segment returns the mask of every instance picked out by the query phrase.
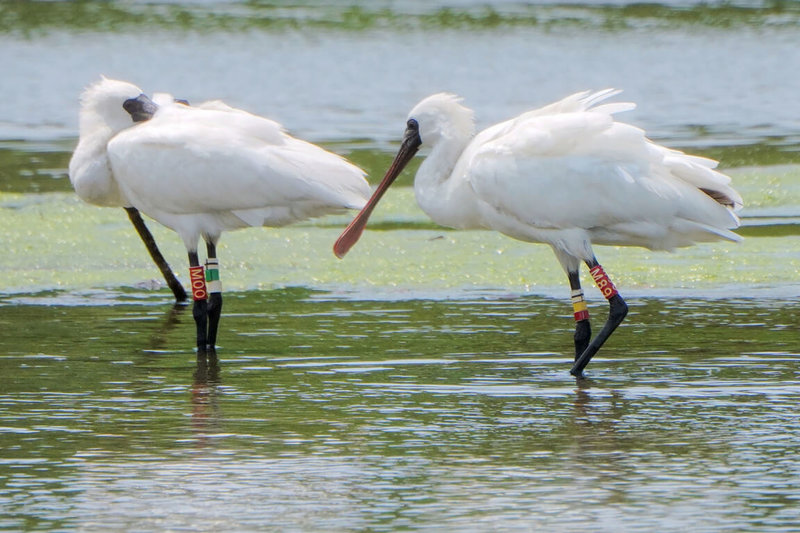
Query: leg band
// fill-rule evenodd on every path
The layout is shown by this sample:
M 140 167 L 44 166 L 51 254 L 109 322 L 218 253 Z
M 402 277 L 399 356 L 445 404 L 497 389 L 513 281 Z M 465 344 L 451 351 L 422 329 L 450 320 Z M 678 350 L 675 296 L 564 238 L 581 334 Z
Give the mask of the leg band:
M 219 263 L 217 258 L 209 258 L 206 263 L 206 269 L 205 278 L 209 293 L 222 293 L 222 287 L 219 274 Z
M 617 290 L 603 269 L 599 264 L 590 269 L 590 274 L 603 295 L 606 299 L 610 299 L 617 294 Z
M 206 300 L 208 295 L 206 287 L 206 283 L 204 277 L 204 271 L 203 266 L 189 266 L 190 274 L 190 280 L 193 298 L 194 301 Z
M 589 319 L 589 315 L 586 302 L 585 302 L 583 293 L 584 292 L 580 289 L 572 291 L 571 296 L 574 312 L 574 318 L 576 322 Z

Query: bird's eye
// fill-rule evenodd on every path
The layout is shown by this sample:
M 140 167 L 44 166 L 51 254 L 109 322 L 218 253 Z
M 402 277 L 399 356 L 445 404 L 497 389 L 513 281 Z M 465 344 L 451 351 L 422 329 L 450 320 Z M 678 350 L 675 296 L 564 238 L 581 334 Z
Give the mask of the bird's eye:
M 407 121 L 407 128 L 418 130 L 419 126 L 417 120 L 416 120 L 412 118 Z

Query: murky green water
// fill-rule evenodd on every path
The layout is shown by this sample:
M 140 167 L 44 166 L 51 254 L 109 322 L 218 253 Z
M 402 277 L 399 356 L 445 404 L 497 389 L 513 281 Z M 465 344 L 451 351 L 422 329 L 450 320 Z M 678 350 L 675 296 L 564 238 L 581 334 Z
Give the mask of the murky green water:
M 0 306 L 3 329 L 27 330 L 0 344 L 0 371 L 6 377 L 0 397 L 1 491 L 4 528 L 158 529 L 393 530 L 401 529 L 470 530 L 565 528 L 578 531 L 698 528 L 706 530 L 793 529 L 800 495 L 797 449 L 800 442 L 796 405 L 799 398 L 796 302 L 783 300 L 632 299 L 630 318 L 590 368 L 594 380 L 578 386 L 569 376 L 570 320 L 563 301 L 538 297 L 463 296 L 458 300 L 349 300 L 303 288 L 229 294 L 220 342 L 225 357 L 220 369 L 198 369 L 187 343 L 193 327 L 190 311 L 172 311 L 167 304 Z
M 796 405 L 800 399 L 800 246 L 800 68 L 799 2 L 525 3 L 511 2 L 326 2 L 0 2 L 0 223 L 4 255 L 0 263 L 0 530 L 546 531 L 797 531 L 800 512 L 800 436 Z M 192 350 L 194 325 L 189 308 L 175 308 L 122 210 L 87 207 L 71 193 L 65 170 L 77 133 L 77 96 L 100 73 L 136 82 L 149 92 L 167 90 L 192 101 L 220 98 L 283 122 L 292 132 L 352 158 L 376 180 L 391 160 L 409 108 L 424 95 L 445 89 L 464 95 L 481 127 L 578 90 L 616 86 L 640 106 L 626 117 L 659 141 L 718 159 L 745 199 L 743 244 L 705 244 L 673 254 L 604 247 L 597 254 L 631 306 L 628 318 L 587 369 L 591 379 L 578 384 L 570 375 L 573 325 L 565 277 L 548 247 L 523 244 L 489 232 L 456 232 L 437 227 L 416 207 L 409 187 L 390 190 L 359 245 L 341 262 L 330 249 L 349 216 L 330 217 L 279 230 L 255 229 L 225 234 L 219 248 L 226 299 L 219 337 L 220 366 L 198 367 Z M 186 277 L 185 252 L 177 236 L 151 222 L 152 231 L 180 278 Z M 606 304 L 585 278 L 594 322 L 604 317 Z

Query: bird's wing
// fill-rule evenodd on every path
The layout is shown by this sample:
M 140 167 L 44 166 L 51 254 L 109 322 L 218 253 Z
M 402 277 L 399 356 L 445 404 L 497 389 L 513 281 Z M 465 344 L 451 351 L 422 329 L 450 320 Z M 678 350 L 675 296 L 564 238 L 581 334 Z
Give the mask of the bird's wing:
M 171 113 L 157 114 L 149 121 L 120 133 L 107 145 L 114 176 L 133 204 L 147 213 L 155 211 L 176 214 L 189 214 L 228 210 L 243 210 L 285 205 L 295 202 L 313 202 L 321 206 L 338 207 L 360 207 L 370 192 L 362 171 L 340 157 L 314 145 L 288 136 L 277 123 L 240 111 L 232 112 L 215 109 L 198 109 L 175 105 Z
M 667 150 L 652 144 L 639 128 L 615 121 L 611 115 L 613 103 L 586 111 L 528 114 L 498 125 L 478 135 L 467 148 L 453 172 L 469 182 L 478 197 L 483 200 L 487 215 L 510 216 L 531 227 L 556 229 L 575 228 L 589 229 L 639 221 L 667 221 L 686 212 L 707 210 L 707 197 L 675 173 L 664 161 Z M 701 219 L 711 225 L 731 223 L 731 217 L 723 208 L 720 213 Z
M 730 185 L 730 178 L 715 170 L 717 162 L 710 159 L 689 155 L 677 150 L 671 150 L 646 140 L 648 150 L 652 152 L 650 159 L 663 165 L 674 176 L 699 189 L 723 205 L 737 210 L 742 207 L 742 198 Z M 526 124 L 538 117 L 555 116 L 571 113 L 590 112 L 594 114 L 611 116 L 615 114 L 636 109 L 636 104 L 629 102 L 621 102 L 601 103 L 622 91 L 610 88 L 594 92 L 586 91 L 576 93 L 556 102 L 538 109 L 527 112 L 508 122 L 498 131 L 508 131 L 518 127 L 524 129 Z M 618 130 L 604 137 L 608 142 L 604 145 L 594 144 L 593 149 L 615 152 L 621 147 L 633 148 L 635 154 L 642 151 L 641 141 L 645 136 L 644 132 L 635 128 L 627 133 L 631 143 L 621 143 Z M 623 153 L 623 157 L 630 157 L 631 151 Z M 564 133 L 571 134 L 569 130 L 565 128 Z
M 544 142 L 563 150 L 564 141 L 569 142 L 576 134 L 587 138 L 587 128 L 594 130 L 606 128 L 613 120 L 612 115 L 618 113 L 635 109 L 636 104 L 628 102 L 616 102 L 599 105 L 597 104 L 622 92 L 614 89 L 606 89 L 592 93 L 588 91 L 578 92 L 561 100 L 537 109 L 526 112 L 512 119 L 499 123 L 484 130 L 477 135 L 468 149 L 474 152 L 482 147 L 488 147 L 496 140 L 499 145 L 516 140 L 530 146 L 535 146 L 540 152 L 546 149 Z
M 537 109 L 526 112 L 517 117 L 513 122 L 524 122 L 534 117 L 586 111 L 590 110 L 605 114 L 612 114 L 635 109 L 636 105 L 630 102 L 617 102 L 599 105 L 600 103 L 623 92 L 616 89 L 610 88 L 594 92 L 586 91 L 575 93 L 560 100 Z

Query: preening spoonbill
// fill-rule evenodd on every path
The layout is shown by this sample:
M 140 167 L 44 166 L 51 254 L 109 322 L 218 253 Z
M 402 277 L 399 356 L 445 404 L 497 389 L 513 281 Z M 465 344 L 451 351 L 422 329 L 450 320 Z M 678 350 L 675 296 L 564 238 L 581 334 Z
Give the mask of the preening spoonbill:
M 70 162 L 69 169 L 70 178 L 74 181 L 75 177 L 80 174 L 84 177 L 97 172 L 104 173 L 109 164 L 107 154 L 102 143 L 95 142 L 98 136 L 105 136 L 107 127 L 84 102 L 80 111 L 79 143 Z M 177 279 L 159 249 L 152 235 L 137 209 L 130 206 L 122 206 L 120 196 L 110 189 L 96 191 L 92 202 L 99 205 L 123 207 L 149 253 L 179 303 L 187 299 L 186 291 Z M 151 117 L 140 115 L 133 119 L 137 121 L 147 119 Z
M 184 241 L 190 261 L 190 280 L 194 302 L 193 315 L 196 322 L 198 356 L 215 356 L 216 337 L 222 302 L 216 246 L 222 231 L 254 226 L 281 226 L 312 217 L 362 207 L 371 192 L 362 171 L 339 156 L 310 143 L 290 137 L 276 122 L 218 103 L 192 107 L 162 100 L 158 107 L 137 87 L 126 82 L 104 79 L 85 90 L 82 99 L 82 117 L 99 123 L 94 136 L 81 147 L 88 154 L 106 154 L 95 162 L 90 155 L 77 154 L 73 156 L 93 163 L 76 166 L 76 172 L 70 174 L 75 190 L 86 202 L 134 207 L 178 233 Z M 201 236 L 206 243 L 207 259 L 205 271 L 199 260 L 197 246 Z
M 368 203 L 336 241 L 333 252 L 340 258 L 357 242 L 377 202 L 424 142 L 432 148 L 414 178 L 415 197 L 423 210 L 437 223 L 460 229 L 493 229 L 519 240 L 549 244 L 566 272 L 570 284 L 575 322 L 575 362 L 570 372 L 577 377 L 627 314 L 627 305 L 595 257 L 592 244 L 640 246 L 655 250 L 670 250 L 702 241 L 742 239 L 729 230 L 740 226 L 736 212 L 742 205 L 741 197 L 729 184 L 730 178 L 714 170 L 717 162 L 660 146 L 649 140 L 641 129 L 615 120 L 614 113 L 634 109 L 634 103 L 599 103 L 619 92 L 611 89 L 597 92 L 582 92 L 474 134 L 473 112 L 461 104 L 458 96 L 442 93 L 426 97 L 411 110 L 400 150 Z M 578 275 L 581 262 L 587 264 L 590 274 L 610 306 L 609 316 L 600 332 L 592 340 L 589 317 Z

